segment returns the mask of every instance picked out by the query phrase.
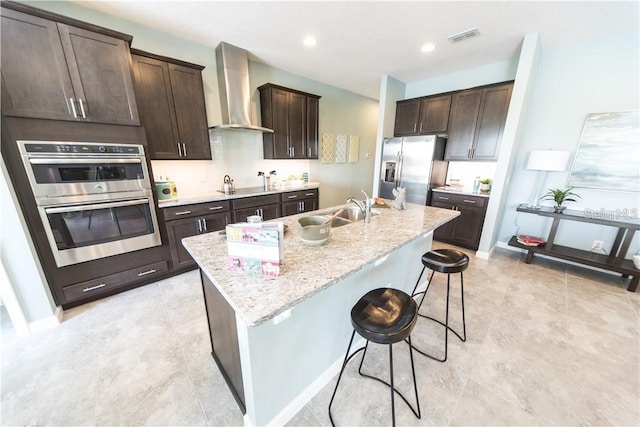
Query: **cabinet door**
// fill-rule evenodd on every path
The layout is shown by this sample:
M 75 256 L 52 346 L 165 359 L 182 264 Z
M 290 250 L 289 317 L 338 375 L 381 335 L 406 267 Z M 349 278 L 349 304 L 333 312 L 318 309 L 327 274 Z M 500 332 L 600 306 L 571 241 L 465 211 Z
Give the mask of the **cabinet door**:
M 207 215 L 201 218 L 201 222 L 203 227 L 203 232 L 206 233 L 210 232 L 223 230 L 229 224 L 231 219 L 229 212 Z
M 452 235 L 453 225 L 453 221 L 449 221 L 434 230 L 434 239 L 447 242 L 451 241 Z M 431 206 L 450 210 L 454 208 L 454 205 L 452 203 L 432 201 Z M 436 197 L 434 195 L 434 200 Z
M 290 154 L 289 145 L 289 93 L 285 91 L 277 89 L 272 89 L 272 104 L 271 108 L 272 114 L 272 127 L 274 131 L 273 138 L 273 158 L 278 159 L 284 159 L 289 158 Z
M 178 143 L 183 144 L 182 148 L 183 152 L 181 158 L 196 160 L 211 160 L 211 153 L 209 143 L 203 85 L 201 71 L 175 64 L 168 64 L 179 137 Z
M 281 205 L 279 204 L 275 204 L 273 205 L 269 205 L 261 206 L 260 208 L 263 215 L 263 220 L 267 221 L 268 220 L 276 219 L 282 217 L 281 212 Z
M 300 201 L 293 201 L 289 202 L 283 202 L 282 205 L 282 216 L 289 216 L 294 215 L 300 213 Z
M 297 214 L 307 212 L 313 211 L 317 209 L 317 203 L 316 199 L 303 199 L 303 200 L 287 202 L 282 202 L 282 216 L 288 216 Z
M 82 116 L 85 121 L 103 123 L 131 125 L 136 125 L 140 124 L 131 75 L 129 49 L 125 41 L 82 29 L 58 23 L 58 29 L 77 101 L 78 114 Z
M 394 136 L 404 136 L 417 135 L 418 131 L 418 124 L 420 117 L 420 113 L 421 99 L 412 99 L 414 100 L 401 101 L 397 102 L 396 109 L 396 113 L 394 129 Z
M 473 160 L 498 160 L 498 150 L 499 150 L 511 96 L 512 84 L 510 84 L 492 87 L 484 89 L 483 92 L 478 121 L 478 128 L 475 135 L 475 139 L 473 147 Z
M 281 217 L 280 204 L 275 204 L 271 205 L 265 205 L 252 207 L 248 208 L 238 209 L 234 211 L 234 222 L 246 222 L 248 216 L 257 215 L 261 215 L 264 221 L 279 218 Z
M 60 120 L 77 120 L 72 113 L 70 98 L 75 98 L 56 23 L 37 17 L 7 9 L 1 7 L 1 63 L 2 85 L 2 113 L 9 116 L 16 116 L 55 119 Z
M 200 233 L 199 223 L 199 219 L 193 218 L 184 218 L 186 219 L 176 220 L 166 222 L 167 231 L 171 254 L 173 262 L 173 268 L 176 269 L 195 265 L 195 263 L 180 241 L 184 238 L 194 236 Z
M 289 146 L 291 151 L 289 157 L 292 158 L 306 158 L 307 155 L 306 150 L 306 125 L 305 125 L 307 117 L 307 97 L 303 95 L 295 93 L 289 93 L 289 115 L 288 119 L 289 125 Z
M 134 69 L 134 80 L 140 115 L 142 124 L 145 128 L 149 148 L 150 158 L 154 160 L 163 159 L 179 159 L 179 153 L 177 148 L 178 130 L 168 66 L 167 62 L 132 54 Z
M 470 151 L 473 145 L 482 94 L 482 89 L 475 89 L 457 93 L 453 95 L 449 121 L 449 135 L 446 146 L 445 156 L 445 160 L 470 160 Z
M 459 204 L 455 207 L 462 214 L 451 222 L 453 225 L 451 237 L 451 242 L 472 249 L 477 249 L 482 230 L 484 219 L 484 208 Z
M 450 94 L 445 96 L 431 97 L 423 99 L 421 104 L 420 113 L 419 126 L 418 133 L 422 134 L 447 132 L 452 97 Z
M 319 117 L 319 99 L 311 97 L 307 97 L 307 118 L 306 122 L 307 124 L 306 128 L 307 142 L 307 158 L 314 159 L 318 159 L 319 133 L 319 127 L 318 123 Z

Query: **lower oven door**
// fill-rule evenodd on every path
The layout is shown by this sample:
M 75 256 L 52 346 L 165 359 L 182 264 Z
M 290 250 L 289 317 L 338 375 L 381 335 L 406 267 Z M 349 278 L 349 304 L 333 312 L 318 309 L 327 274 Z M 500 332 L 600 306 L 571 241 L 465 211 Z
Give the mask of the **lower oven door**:
M 39 210 L 57 266 L 60 267 L 160 245 L 161 241 L 152 196 L 148 194 L 141 197 L 63 206 L 40 206 Z

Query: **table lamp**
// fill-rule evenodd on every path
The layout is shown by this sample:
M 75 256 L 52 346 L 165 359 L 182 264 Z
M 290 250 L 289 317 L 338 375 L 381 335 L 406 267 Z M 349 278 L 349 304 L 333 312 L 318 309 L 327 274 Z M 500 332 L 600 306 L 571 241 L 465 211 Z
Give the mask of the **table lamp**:
M 531 202 L 527 207 L 534 209 L 540 209 L 540 201 L 542 197 L 542 188 L 546 178 L 547 172 L 560 172 L 565 170 L 571 153 L 567 151 L 559 151 L 548 149 L 550 150 L 538 150 L 530 152 L 526 167 L 527 170 L 534 170 L 539 171 L 537 176 L 536 183 L 534 187 L 530 198 Z

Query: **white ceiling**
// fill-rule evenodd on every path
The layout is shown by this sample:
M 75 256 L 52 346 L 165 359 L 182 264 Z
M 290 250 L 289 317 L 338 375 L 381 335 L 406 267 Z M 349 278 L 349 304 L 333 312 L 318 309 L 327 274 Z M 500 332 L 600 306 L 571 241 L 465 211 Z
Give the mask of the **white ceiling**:
M 618 33 L 629 33 L 629 37 L 639 38 L 639 1 L 597 1 L 518 1 L 423 1 L 415 2 L 393 1 L 380 2 L 366 1 L 285 1 L 94 1 L 81 0 L 83 6 L 126 19 L 214 48 L 221 40 L 249 50 L 251 59 L 283 70 L 376 99 L 379 95 L 380 76 L 389 75 L 404 82 L 418 81 L 459 70 L 514 58 L 526 33 L 539 31 L 543 50 L 566 46 L 592 38 L 608 37 Z M 448 41 L 448 36 L 477 26 L 481 36 L 454 44 Z M 302 46 L 302 38 L 311 33 L 318 39 L 317 47 L 310 49 Z M 436 43 L 436 49 L 428 54 L 420 53 L 420 47 L 426 42 Z

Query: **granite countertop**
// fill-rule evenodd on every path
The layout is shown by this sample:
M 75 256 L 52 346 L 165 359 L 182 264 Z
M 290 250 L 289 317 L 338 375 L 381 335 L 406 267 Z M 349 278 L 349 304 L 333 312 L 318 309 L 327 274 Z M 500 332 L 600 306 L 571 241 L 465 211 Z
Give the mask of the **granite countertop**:
M 369 225 L 361 221 L 331 229 L 329 240 L 323 246 L 308 246 L 303 244 L 298 236 L 298 218 L 314 214 L 324 214 L 352 203 L 282 218 L 278 220 L 289 226 L 284 236 L 284 265 L 278 278 L 256 277 L 230 270 L 228 263 L 226 239 L 218 231 L 186 238 L 181 241 L 202 270 L 207 275 L 229 303 L 249 326 L 256 326 L 269 320 L 290 308 L 410 242 L 420 237 L 459 215 L 458 211 L 411 204 L 407 204 L 407 210 L 397 210 L 393 208 L 373 208 L 381 214 L 372 217 Z M 391 205 L 393 201 L 386 201 L 387 205 Z
M 263 195 L 285 193 L 283 192 L 300 191 L 310 189 L 315 189 L 319 188 L 319 183 L 310 182 L 302 185 L 294 186 L 281 186 L 269 190 L 265 190 L 261 187 L 242 188 L 238 189 L 236 193 L 227 195 L 218 191 L 191 196 L 181 196 L 170 199 L 162 200 L 158 200 L 158 208 L 165 208 L 193 204 L 210 202 L 235 199 Z
M 486 193 L 480 192 L 474 192 L 470 189 L 465 187 L 458 187 L 447 186 L 434 188 L 431 190 L 437 192 L 442 192 L 456 194 L 467 195 L 481 197 L 490 197 L 490 192 Z

